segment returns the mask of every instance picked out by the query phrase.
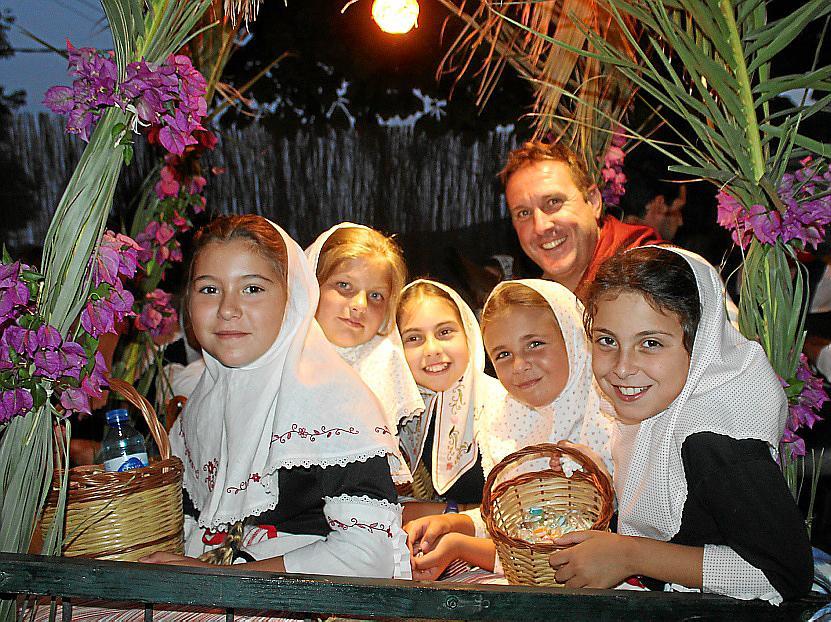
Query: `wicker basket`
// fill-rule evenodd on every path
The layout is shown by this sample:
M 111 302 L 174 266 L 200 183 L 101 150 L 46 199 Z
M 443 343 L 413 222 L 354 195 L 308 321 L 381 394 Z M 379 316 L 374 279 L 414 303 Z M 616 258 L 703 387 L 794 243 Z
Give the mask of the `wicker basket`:
M 562 586 L 555 580 L 555 574 L 548 561 L 550 554 L 562 547 L 549 543 L 531 543 L 513 536 L 529 508 L 541 507 L 557 513 L 576 510 L 592 521 L 592 529 L 607 530 L 613 511 L 613 490 L 609 479 L 585 454 L 574 448 L 551 444 L 540 444 L 527 447 L 509 455 L 493 468 L 485 483 L 481 508 L 481 514 L 490 535 L 494 542 L 507 579 L 511 584 L 553 587 Z M 549 459 L 567 456 L 582 465 L 583 471 L 575 471 L 570 478 L 547 467 Z M 506 474 L 507 479 L 499 477 L 509 469 L 519 470 L 530 462 L 543 459 L 547 468 L 523 472 L 517 475 Z
M 122 472 L 105 472 L 102 465 L 88 465 L 70 469 L 67 496 L 66 520 L 64 533 L 63 554 L 67 556 L 126 561 L 136 561 L 141 557 L 156 551 L 183 553 L 182 473 L 184 468 L 179 458 L 171 457 L 168 438 L 150 403 L 129 384 L 116 378 L 110 378 L 110 386 L 141 411 L 159 448 L 161 459 L 153 461 L 148 467 Z M 55 515 L 61 473 L 56 473 L 43 515 L 42 532 L 45 536 Z

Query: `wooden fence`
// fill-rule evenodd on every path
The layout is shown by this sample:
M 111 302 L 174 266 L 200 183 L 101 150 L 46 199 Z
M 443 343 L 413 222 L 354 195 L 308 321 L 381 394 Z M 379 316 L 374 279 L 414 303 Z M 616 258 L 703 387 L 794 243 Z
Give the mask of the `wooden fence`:
M 505 216 L 496 175 L 516 140 L 510 133 L 493 133 L 478 139 L 452 134 L 433 136 L 403 128 L 378 128 L 370 132 L 330 131 L 322 135 L 302 130 L 276 139 L 259 125 L 222 131 L 217 149 L 207 157 L 209 183 L 205 192 L 209 209 L 224 213 L 256 213 L 276 220 L 303 245 L 334 223 L 345 220 L 359 221 L 389 232 L 447 231 L 495 221 Z M 61 194 L 85 146 L 77 137 L 64 135 L 64 120 L 51 116 L 16 115 L 7 129 L 9 157 L 16 168 L 15 188 L 0 188 L 1 213 L 15 214 L 15 218 L 0 218 L 0 237 L 11 249 L 41 243 Z M 139 137 L 133 164 L 123 171 L 114 202 L 114 222 L 129 216 L 140 182 L 159 161 L 159 156 Z

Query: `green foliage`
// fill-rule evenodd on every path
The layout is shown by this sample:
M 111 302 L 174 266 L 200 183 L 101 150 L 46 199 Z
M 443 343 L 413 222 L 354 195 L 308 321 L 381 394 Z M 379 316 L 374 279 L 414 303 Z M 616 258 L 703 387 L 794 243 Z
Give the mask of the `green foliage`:
M 40 315 L 66 338 L 81 309 L 90 289 L 90 264 L 100 242 L 111 207 L 116 183 L 124 161 L 129 160 L 132 147 L 119 138 L 130 123 L 127 114 L 114 107 L 105 113 L 95 129 L 58 205 L 46 238 L 43 265 L 44 280 L 38 301 Z M 53 413 L 44 395 L 34 395 L 42 405 L 0 427 L 0 551 L 26 552 L 52 480 L 54 460 L 67 465 L 68 445 L 59 438 L 56 452 L 53 442 Z M 129 62 L 143 58 L 149 62 L 160 62 L 183 45 L 196 22 L 209 4 L 208 0 L 177 2 L 170 0 L 102 0 L 111 27 L 116 58 L 122 78 Z M 56 521 L 45 539 L 43 554 L 59 554 L 62 540 L 61 528 L 66 486 L 64 474 Z M 10 615 L 12 605 L 5 601 L 0 610 L 0 618 L 5 619 Z

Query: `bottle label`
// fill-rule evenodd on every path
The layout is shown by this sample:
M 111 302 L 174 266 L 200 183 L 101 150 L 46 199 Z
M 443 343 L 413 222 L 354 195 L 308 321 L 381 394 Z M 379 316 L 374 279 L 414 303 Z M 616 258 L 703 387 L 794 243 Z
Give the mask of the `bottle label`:
M 119 457 L 104 461 L 104 470 L 110 472 L 120 472 L 145 467 L 149 464 L 146 452 L 142 452 Z

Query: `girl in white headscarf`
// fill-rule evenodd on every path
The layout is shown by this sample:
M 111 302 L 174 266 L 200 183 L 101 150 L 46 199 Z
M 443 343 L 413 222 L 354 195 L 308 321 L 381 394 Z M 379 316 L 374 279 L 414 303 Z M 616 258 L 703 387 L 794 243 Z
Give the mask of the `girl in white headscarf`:
M 485 304 L 482 323 L 485 345 L 499 379 L 508 393 L 500 409 L 489 409 L 489 419 L 480 421 L 481 428 L 489 431 L 482 444 L 483 462 L 486 473 L 507 455 L 529 445 L 567 441 L 582 445 L 602 467 L 611 470 L 611 456 L 609 442 L 613 414 L 611 406 L 602 397 L 592 375 L 590 348 L 582 324 L 582 305 L 572 292 L 558 283 L 537 279 L 527 279 L 500 283 L 495 287 Z
M 810 589 L 812 574 L 811 552 L 803 520 L 772 457 L 780 441 L 787 412 L 786 396 L 760 345 L 744 338 L 726 319 L 722 282 L 714 268 L 699 256 L 676 248 L 646 247 L 626 252 L 605 262 L 587 293 L 587 328 L 593 343 L 593 369 L 600 385 L 616 409 L 617 420 L 613 438 L 614 482 L 619 504 L 618 534 L 579 531 L 565 536 L 557 543 L 576 546 L 553 553 L 550 560 L 558 579 L 570 587 L 612 587 L 632 575 L 640 575 L 677 589 L 696 589 L 744 599 L 760 598 L 778 604 L 784 598 L 799 597 Z
M 428 501 L 441 499 L 447 502 L 447 511 L 457 511 L 457 504 L 478 506 L 481 499 L 484 477 L 475 431 L 475 420 L 481 416 L 500 392 L 498 382 L 484 373 L 485 356 L 478 324 L 471 309 L 452 288 L 434 281 L 419 278 L 404 289 L 398 311 L 398 322 L 407 362 L 427 405 L 425 413 L 402 424 L 399 430 L 402 451 L 413 472 L 419 474 L 421 496 Z
M 577 445 L 602 465 L 611 463 L 608 444 L 611 425 L 610 416 L 600 411 L 603 402 L 593 381 L 589 348 L 582 325 L 582 305 L 568 289 L 556 283 L 534 279 L 505 282 L 498 285 L 485 303 L 482 322 L 485 347 L 504 388 L 492 396 L 475 423 L 485 474 L 508 454 L 531 444 L 568 441 Z M 457 557 L 487 569 L 495 568 L 495 549 L 477 512 L 459 516 L 432 517 L 406 526 L 411 551 L 425 553 L 413 559 L 414 578 L 430 578 Z
M 395 322 L 395 312 L 406 277 L 406 266 L 400 249 L 394 240 L 366 226 L 346 222 L 334 226 L 320 235 L 305 252 L 316 274 L 321 290 L 316 317 L 327 338 L 332 342 L 343 359 L 356 371 L 375 394 L 384 409 L 387 427 L 394 434 L 399 423 L 424 411 L 424 402 L 408 368 Z M 395 476 L 396 482 L 410 480 L 407 470 Z
M 172 451 L 185 463 L 186 558 L 158 552 L 144 561 L 190 565 L 201 563 L 193 557 L 207 552 L 207 561 L 248 562 L 254 569 L 371 577 L 408 577 L 409 560 L 389 463 L 397 453 L 395 438 L 386 428 L 378 400 L 328 342 L 314 318 L 319 292 L 316 278 L 299 246 L 280 228 L 259 216 L 226 216 L 211 222 L 196 238 L 189 280 L 188 303 L 193 329 L 205 355 L 206 369 L 170 434 Z

